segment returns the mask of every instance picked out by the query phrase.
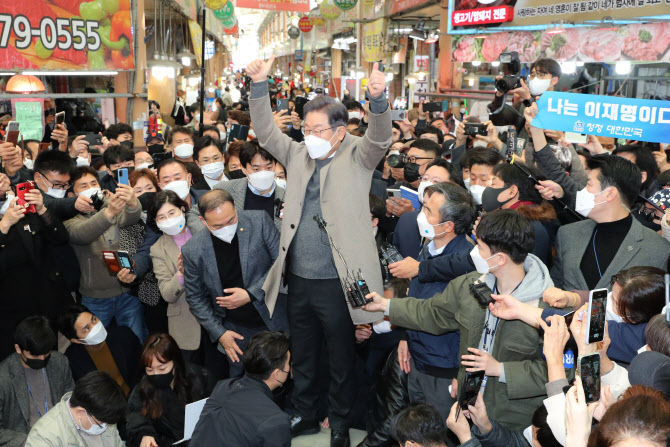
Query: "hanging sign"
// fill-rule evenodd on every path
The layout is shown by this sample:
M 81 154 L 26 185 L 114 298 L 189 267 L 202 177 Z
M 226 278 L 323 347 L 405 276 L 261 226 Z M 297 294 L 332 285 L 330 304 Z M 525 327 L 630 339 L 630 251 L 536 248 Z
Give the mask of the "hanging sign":
M 344 11 L 352 9 L 357 3 L 357 0 L 334 0 L 335 3 L 337 7 Z
M 650 100 L 610 96 L 594 95 L 548 91 L 542 94 L 537 102 L 539 112 L 532 122 L 532 126 L 544 129 L 554 130 L 617 138 L 624 138 L 650 142 L 667 142 L 670 125 L 670 101 Z
M 237 22 L 237 18 L 234 14 L 232 15 L 226 19 L 222 19 L 221 21 L 221 25 L 222 25 L 224 29 L 227 28 L 232 28 Z
M 320 3 L 319 7 L 322 17 L 326 20 L 335 20 L 341 15 L 342 11 L 340 8 L 338 8 L 332 0 L 324 0 Z
M 321 26 L 325 24 L 325 20 L 322 16 L 318 6 L 310 11 L 309 16 L 310 22 L 315 26 Z
M 215 45 L 213 41 L 209 40 L 208 39 L 205 43 L 205 60 L 207 60 L 211 59 L 214 55 L 215 49 Z
M 362 56 L 364 61 L 369 62 L 379 61 L 385 56 L 385 43 L 384 38 L 386 34 L 386 19 L 379 19 L 370 23 L 366 23 L 363 27 Z
M 303 51 L 301 50 L 295 50 L 294 57 L 295 61 L 298 62 L 302 62 L 303 60 Z
M 292 26 L 288 28 L 287 32 L 288 36 L 292 39 L 297 39 L 300 35 L 300 30 L 296 27 Z
M 217 10 L 223 8 L 228 2 L 228 0 L 204 0 L 205 5 L 209 8 L 215 10 Z
M 19 122 L 20 137 L 24 140 L 29 140 L 29 139 L 41 141 L 43 137 L 44 125 L 44 111 L 43 107 L 44 99 L 30 98 L 24 99 L 11 99 L 12 115 L 14 120 Z
M 309 32 L 313 29 L 313 25 L 310 20 L 309 17 L 303 17 L 298 21 L 298 26 L 300 31 L 305 33 Z
M 216 18 L 223 21 L 228 19 L 232 16 L 234 15 L 234 6 L 232 2 L 228 1 L 225 6 L 220 9 L 216 10 L 213 11 L 214 14 Z
M 236 7 L 241 8 L 260 9 L 273 10 L 297 12 L 309 12 L 309 0 L 236 0 Z
M 202 66 L 202 29 L 198 23 L 190 19 L 188 22 L 193 47 L 193 51 L 196 57 L 196 62 L 198 66 Z

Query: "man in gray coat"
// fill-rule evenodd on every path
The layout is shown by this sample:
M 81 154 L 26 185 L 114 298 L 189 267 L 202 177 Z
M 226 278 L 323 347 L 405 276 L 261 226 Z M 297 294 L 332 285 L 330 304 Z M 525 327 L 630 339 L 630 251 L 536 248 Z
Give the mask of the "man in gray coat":
M 285 303 L 280 303 L 272 319 L 265 303 L 265 294 L 262 287 L 270 268 L 277 257 L 279 245 L 279 233 L 269 217 L 262 211 L 236 211 L 234 201 L 228 192 L 216 189 L 205 193 L 197 204 L 207 231 L 202 231 L 194 235 L 182 249 L 186 298 L 191 311 L 220 351 L 228 356 L 230 377 L 239 377 L 245 372 L 240 360 L 246 345 L 253 335 L 264 330 L 278 331 L 287 329 Z
M 63 395 L 74 388 L 74 382 L 70 370 L 68 360 L 61 354 L 52 350 L 56 345 L 56 335 L 51 328 L 48 319 L 43 316 L 32 316 L 23 320 L 16 328 L 14 336 L 16 353 L 10 355 L 0 365 L 0 446 L 15 447 L 23 447 L 30 430 L 41 417 L 61 400 Z
M 266 292 L 268 308 L 273 311 L 280 286 L 288 284 L 288 312 L 292 346 L 294 379 L 293 402 L 297 414 L 292 421 L 293 436 L 317 432 L 319 428 L 313 412 L 318 400 L 318 361 L 325 336 L 330 365 L 329 414 L 332 446 L 349 446 L 349 416 L 355 397 L 353 369 L 354 347 L 354 324 L 371 323 L 384 317 L 381 313 L 366 314 L 361 310 L 348 307 L 340 280 L 347 277 L 347 266 L 353 272 L 361 271 L 371 291 L 383 293 L 376 244 L 370 228 L 369 193 L 373 171 L 386 152 L 392 140 L 391 112 L 384 94 L 385 78 L 375 64 L 367 86 L 370 99 L 369 127 L 364 137 L 355 137 L 346 132 L 348 113 L 343 104 L 327 96 L 319 96 L 305 105 L 302 130 L 306 141 L 296 143 L 275 126 L 269 99 L 267 77 L 274 61 L 274 56 L 266 62 L 255 60 L 246 67 L 252 80 L 249 104 L 253 127 L 261 146 L 267 149 L 286 169 L 288 181 L 278 260 L 273 266 L 263 287 Z M 317 223 L 321 218 L 345 262 L 328 243 L 328 238 Z

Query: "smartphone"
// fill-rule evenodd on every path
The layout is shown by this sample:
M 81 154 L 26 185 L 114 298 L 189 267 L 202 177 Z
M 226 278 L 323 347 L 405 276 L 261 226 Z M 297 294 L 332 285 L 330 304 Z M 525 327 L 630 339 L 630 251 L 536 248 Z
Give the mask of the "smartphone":
M 19 121 L 11 121 L 7 124 L 6 131 L 6 137 L 5 141 L 11 143 L 16 146 L 18 142 L 19 136 Z
M 387 197 L 390 199 L 394 199 L 399 202 L 402 198 L 402 194 L 400 189 L 387 189 Z
M 604 337 L 606 309 L 608 290 L 605 288 L 590 291 L 587 315 L 588 319 L 587 320 L 586 343 L 588 344 L 603 341 Z
M 288 112 L 288 100 L 286 99 L 281 99 L 281 98 L 276 100 L 276 112 L 279 112 L 283 110 L 287 110 Z
M 20 183 L 16 185 L 17 205 L 27 205 L 27 202 L 25 198 L 25 194 L 29 192 L 34 189 L 35 189 L 33 181 L 28 182 Z M 30 213 L 36 213 L 36 209 L 34 204 L 30 204 L 25 212 Z
M 86 141 L 89 143 L 89 146 L 97 146 L 102 145 L 102 136 L 99 134 L 87 134 L 84 139 Z
M 666 325 L 670 326 L 670 274 L 665 274 L 665 297 Z
M 596 402 L 600 400 L 601 379 L 600 353 L 595 353 L 579 356 L 577 362 L 577 373 L 581 379 L 587 404 L 592 402 Z
M 465 123 L 464 126 L 465 127 L 464 131 L 464 135 L 469 136 L 473 136 L 480 135 L 484 136 L 488 135 L 487 126 L 483 124 L 479 123 Z
M 407 116 L 407 111 L 405 110 L 393 110 L 391 111 L 392 115 L 392 121 L 403 121 Z
M 302 119 L 304 119 L 303 112 L 304 105 L 308 102 L 308 99 L 304 97 L 300 96 L 296 97 L 294 102 L 295 104 L 295 111 L 299 116 Z
M 573 132 L 565 132 L 565 140 L 570 143 L 577 144 L 586 144 L 588 140 L 588 135 L 584 134 L 581 134 Z
M 173 158 L 173 157 L 172 153 L 168 152 L 158 152 L 160 153 L 155 153 L 152 155 L 154 167 L 158 167 L 163 161 Z
M 117 183 L 125 185 L 130 186 L 129 179 L 128 169 L 126 168 L 122 168 L 118 170 L 118 176 Z
M 231 143 L 236 139 L 240 141 L 246 141 L 248 136 L 249 126 L 237 124 L 232 124 L 228 142 Z
M 56 124 L 63 124 L 64 122 L 65 116 L 65 112 L 63 111 L 56 113 L 55 118 L 56 120 Z
M 117 258 L 121 269 L 128 269 L 131 274 L 135 274 L 134 263 L 129 253 L 126 251 L 119 250 L 117 253 Z
M 485 375 L 485 370 L 481 370 L 474 372 L 466 372 L 465 378 L 463 384 L 458 400 L 459 404 L 456 417 L 457 419 L 461 409 L 468 409 L 469 405 L 475 405 L 477 397 L 482 385 Z
M 51 143 L 40 143 L 39 150 L 39 152 L 50 151 L 52 146 Z
M 564 315 L 563 316 L 565 320 L 566 325 L 569 329 L 570 324 L 571 324 L 574 317 L 575 312 L 574 310 Z
M 423 104 L 423 111 L 426 112 L 438 112 L 442 111 L 442 103 L 440 102 L 428 102 Z
M 107 266 L 110 273 L 116 275 L 121 269 L 117 258 L 114 251 L 102 251 L 103 260 Z

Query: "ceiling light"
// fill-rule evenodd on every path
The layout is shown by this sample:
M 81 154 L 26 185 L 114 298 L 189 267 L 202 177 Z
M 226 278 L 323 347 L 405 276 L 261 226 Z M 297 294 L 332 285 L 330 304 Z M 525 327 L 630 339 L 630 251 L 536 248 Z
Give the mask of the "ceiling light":
M 435 43 L 439 40 L 440 34 L 439 35 L 439 30 L 432 30 L 428 35 L 426 39 L 426 43 L 430 44 Z
M 473 85 L 474 87 L 474 83 L 475 79 L 473 78 L 468 78 L 468 86 L 472 87 Z
M 576 62 L 572 61 L 563 61 L 565 62 L 561 62 L 561 68 L 563 73 L 566 74 L 572 74 L 576 72 Z
M 620 61 L 616 63 L 615 68 L 616 73 L 620 75 L 626 75 L 630 73 L 632 67 L 631 62 L 627 61 Z
M 408 37 L 411 38 L 418 40 L 425 41 L 426 39 L 426 35 L 425 31 L 416 29 L 414 29 L 409 35 Z
M 300 19 L 300 17 L 296 15 L 295 15 L 291 17 L 290 20 L 291 25 L 295 27 L 298 27 Z
M 583 62 L 585 61 L 576 61 L 576 66 L 579 67 L 583 67 L 585 63 Z
M 47 72 L 33 71 L 24 71 L 21 73 L 25 75 L 48 76 L 113 76 L 118 74 L 118 71 L 51 71 Z
M 181 58 L 182 65 L 186 67 L 191 65 L 191 58 L 185 56 Z
M 16 74 L 15 72 L 0 72 L 0 76 L 12 76 Z
M 476 61 L 472 61 L 471 64 L 476 67 L 477 67 L 481 65 L 481 61 L 475 60 Z
M 408 77 L 406 78 L 407 82 L 411 85 L 414 85 L 417 81 L 417 79 L 413 77 Z
M 554 22 L 548 26 L 547 31 L 546 29 L 545 34 L 553 35 L 563 33 L 567 32 L 566 31 L 563 26 L 563 22 L 562 20 L 559 22 Z
M 44 92 L 45 88 L 41 80 L 35 76 L 23 74 L 21 75 L 18 74 L 11 77 L 8 81 L 6 87 L 6 91 L 9 93 L 19 93 L 26 94 Z
M 394 78 L 394 74 L 391 72 L 387 72 L 385 76 L 387 82 L 392 82 Z
M 497 61 L 492 61 L 491 64 L 493 67 L 497 67 L 500 66 L 500 61 L 496 60 Z

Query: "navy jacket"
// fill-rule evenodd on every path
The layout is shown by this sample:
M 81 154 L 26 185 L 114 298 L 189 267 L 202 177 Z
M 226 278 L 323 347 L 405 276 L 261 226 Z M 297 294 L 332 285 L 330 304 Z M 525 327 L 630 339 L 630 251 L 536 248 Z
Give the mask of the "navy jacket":
M 421 250 L 421 237 L 418 230 L 417 217 L 420 210 L 414 210 L 404 214 L 398 219 L 393 236 L 393 244 L 398 250 L 403 257 L 410 257 L 417 259 Z
M 449 375 L 455 378 L 459 367 L 459 354 L 460 332 L 452 332 L 437 336 L 421 331 L 407 330 L 410 353 L 418 370 L 423 373 L 440 377 L 444 377 L 450 374 L 444 369 L 455 369 L 455 373 Z M 408 295 L 420 299 L 429 299 L 435 295 L 443 292 L 450 281 L 422 282 L 415 276 L 410 283 Z M 468 253 L 473 248 L 466 235 L 459 235 L 446 245 L 442 253 L 434 257 L 430 255 L 427 244 L 419 255 L 418 261 L 422 261 L 431 258 L 436 258 L 458 253 Z

